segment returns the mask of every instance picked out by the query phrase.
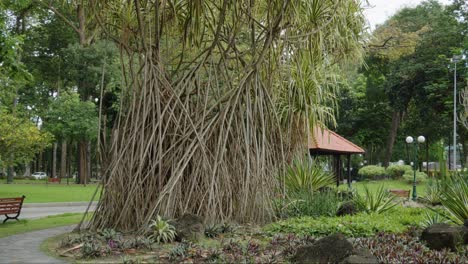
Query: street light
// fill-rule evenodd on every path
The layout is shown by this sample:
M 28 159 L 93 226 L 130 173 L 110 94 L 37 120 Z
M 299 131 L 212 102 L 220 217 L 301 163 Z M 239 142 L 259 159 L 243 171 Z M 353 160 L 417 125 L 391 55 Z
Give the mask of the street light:
M 456 76 L 457 72 L 457 63 L 463 60 L 466 58 L 464 54 L 462 55 L 454 55 L 450 60 L 454 65 L 454 94 L 453 98 L 454 102 L 453 125 L 453 167 L 455 171 L 457 168 L 456 155 L 457 149 L 456 134 L 456 130 L 457 110 L 457 80 Z
M 416 186 L 416 174 L 417 166 L 418 162 L 417 157 L 418 144 L 415 143 L 414 146 L 414 154 L 413 171 L 414 175 L 413 182 L 413 192 L 412 197 L 413 201 L 416 201 L 417 197 Z M 413 137 L 409 136 L 406 139 L 406 143 L 408 144 L 412 144 L 414 140 Z M 417 139 L 418 143 L 424 143 L 425 141 L 425 137 L 423 136 L 419 136 Z

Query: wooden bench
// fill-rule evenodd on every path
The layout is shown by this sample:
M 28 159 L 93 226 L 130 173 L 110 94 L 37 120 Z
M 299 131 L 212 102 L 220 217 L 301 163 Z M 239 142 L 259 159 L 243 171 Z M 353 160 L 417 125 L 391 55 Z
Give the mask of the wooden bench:
M 390 189 L 389 192 L 399 197 L 408 198 L 410 197 L 410 190 L 394 189 Z
M 8 220 L 13 219 L 17 219 L 15 220 L 19 221 L 18 217 L 19 217 L 24 199 L 26 199 L 25 198 L 24 194 L 22 197 L 14 198 L 0 198 L 0 215 L 3 214 L 7 218 L 2 222 L 4 223 Z M 14 216 L 8 216 L 10 215 L 16 215 Z
M 60 183 L 61 182 L 61 178 L 48 178 L 48 182 L 51 183 Z

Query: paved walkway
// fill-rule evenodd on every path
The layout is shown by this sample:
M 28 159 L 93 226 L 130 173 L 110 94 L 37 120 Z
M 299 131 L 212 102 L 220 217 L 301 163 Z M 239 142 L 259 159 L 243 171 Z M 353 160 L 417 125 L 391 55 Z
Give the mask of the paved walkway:
M 82 203 L 56 203 L 34 204 L 24 204 L 24 205 L 21 211 L 20 219 L 32 219 L 44 217 L 52 215 L 56 215 L 66 213 L 81 213 L 86 211 L 88 205 L 87 201 Z M 90 212 L 94 211 L 97 203 L 93 203 L 90 208 Z
M 3 238 L 0 238 L 0 263 L 67 263 L 49 256 L 48 256 L 40 250 L 41 243 L 48 238 L 67 232 L 69 232 L 73 229 L 74 225 L 70 226 L 59 227 L 15 235 Z

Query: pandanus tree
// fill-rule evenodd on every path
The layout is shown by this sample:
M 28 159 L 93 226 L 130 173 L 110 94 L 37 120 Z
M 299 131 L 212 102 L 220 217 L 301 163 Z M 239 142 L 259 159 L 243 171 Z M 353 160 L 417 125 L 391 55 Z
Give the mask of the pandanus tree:
M 277 176 L 288 158 L 297 153 L 306 153 L 308 129 L 312 124 L 333 122 L 335 97 L 333 73 L 343 64 L 360 59 L 364 22 L 359 1 L 351 0 L 290 1 L 286 0 L 261 1 L 247 0 L 165 0 L 135 0 L 129 1 L 95 0 L 93 4 L 94 16 L 107 36 L 115 41 L 120 49 L 124 88 L 121 97 L 121 112 L 112 135 L 102 197 L 90 223 L 91 228 L 113 227 L 123 230 L 141 230 L 156 215 L 175 217 L 187 212 L 198 214 L 212 220 L 234 219 L 240 221 L 264 222 L 272 218 L 272 197 L 283 187 Z

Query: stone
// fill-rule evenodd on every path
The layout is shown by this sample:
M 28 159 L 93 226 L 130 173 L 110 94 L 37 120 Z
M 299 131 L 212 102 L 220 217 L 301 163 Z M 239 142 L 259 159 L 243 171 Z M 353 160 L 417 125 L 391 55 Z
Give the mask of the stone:
M 430 249 L 440 250 L 444 248 L 447 248 L 453 251 L 456 251 L 456 246 L 462 242 L 463 235 L 459 227 L 452 226 L 448 224 L 444 223 L 437 223 L 439 224 L 434 224 L 428 227 L 423 231 L 421 236 L 421 240 L 425 241 L 427 245 Z
M 299 248 L 296 253 L 293 257 L 293 261 L 300 263 L 337 263 L 341 262 L 346 258 L 353 252 L 353 248 L 352 244 L 348 241 L 344 235 L 340 233 L 337 233 L 332 235 L 328 236 L 317 241 L 313 245 L 304 246 Z
M 195 242 L 199 240 L 204 237 L 205 227 L 203 218 L 199 216 L 192 214 L 185 214 L 176 220 L 173 224 L 176 230 L 176 240 L 179 241 L 186 240 Z
M 340 205 L 340 206 L 337 211 L 336 215 L 338 216 L 351 215 L 355 214 L 359 211 L 358 210 L 354 202 L 350 201 L 349 201 Z
M 370 251 L 366 249 L 357 249 L 351 255 L 344 259 L 342 263 L 345 264 L 378 264 L 379 262 L 377 258 Z

